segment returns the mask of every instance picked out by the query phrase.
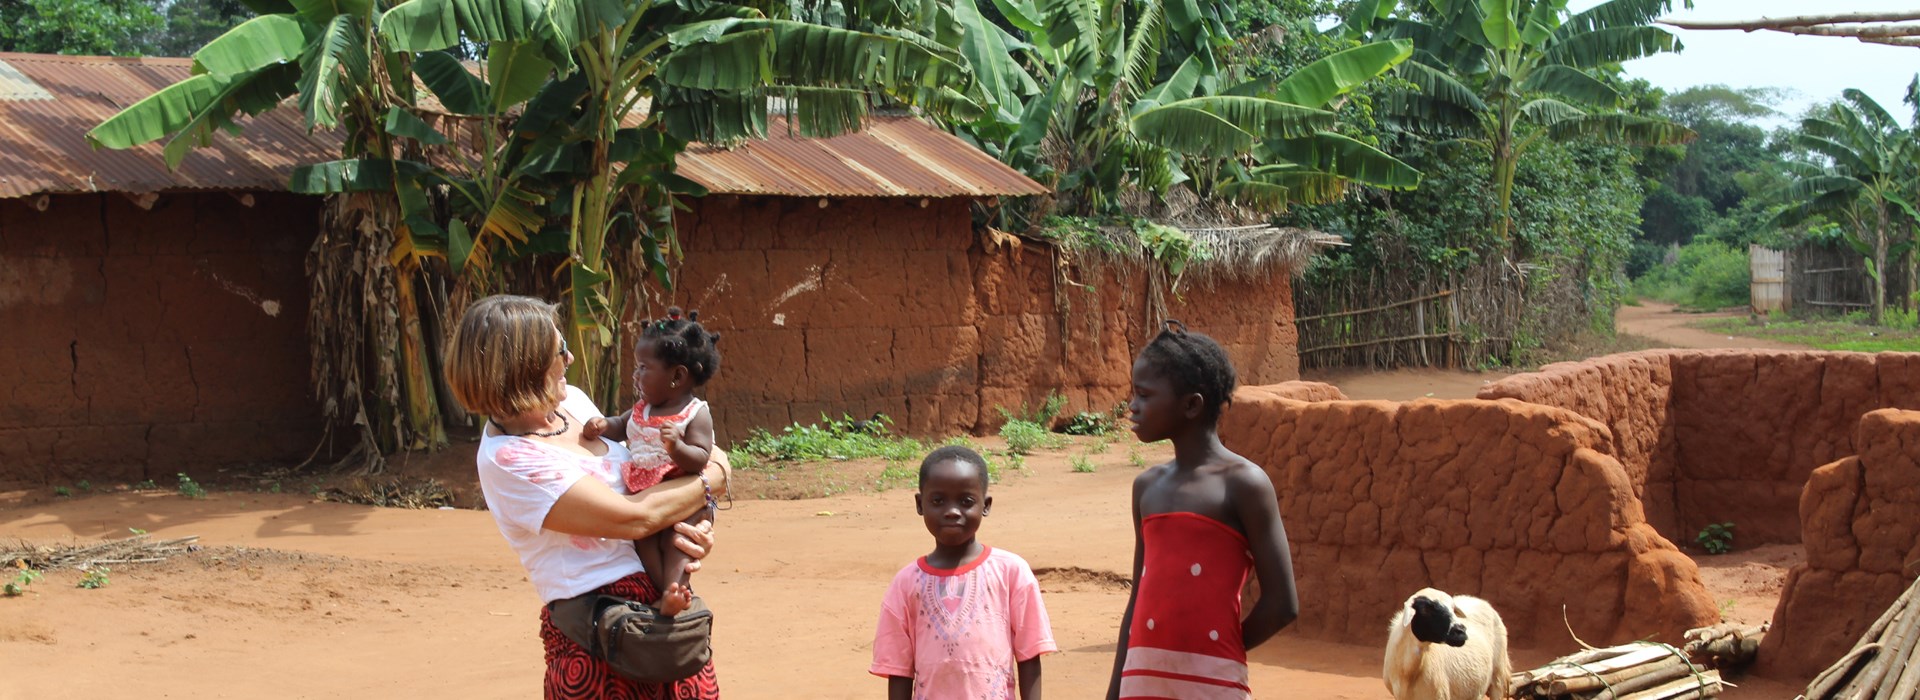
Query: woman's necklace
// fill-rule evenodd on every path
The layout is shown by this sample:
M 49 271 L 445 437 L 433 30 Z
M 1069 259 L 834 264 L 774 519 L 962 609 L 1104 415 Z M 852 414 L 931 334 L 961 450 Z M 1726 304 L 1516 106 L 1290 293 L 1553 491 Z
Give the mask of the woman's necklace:
M 561 420 L 561 427 L 550 432 L 543 432 L 538 430 L 519 433 L 510 433 L 497 421 L 492 422 L 504 435 L 520 437 L 553 437 L 561 435 L 567 432 L 571 426 L 565 414 L 555 410 L 548 418 L 549 422 L 554 416 Z

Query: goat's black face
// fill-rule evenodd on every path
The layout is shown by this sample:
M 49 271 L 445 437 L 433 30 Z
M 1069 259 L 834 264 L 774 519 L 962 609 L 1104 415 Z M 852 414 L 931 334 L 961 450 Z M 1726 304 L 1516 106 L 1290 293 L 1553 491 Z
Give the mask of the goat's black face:
M 1418 641 L 1429 643 L 1443 643 L 1455 647 L 1462 647 L 1468 641 L 1465 627 L 1457 621 L 1449 607 L 1424 596 L 1415 598 L 1412 604 L 1414 614 L 1410 623 L 1411 632 Z

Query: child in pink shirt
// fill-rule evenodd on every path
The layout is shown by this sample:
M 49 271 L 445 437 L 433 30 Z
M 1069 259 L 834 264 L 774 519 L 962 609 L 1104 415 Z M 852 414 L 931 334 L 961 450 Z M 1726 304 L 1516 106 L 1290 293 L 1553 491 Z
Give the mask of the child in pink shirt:
M 877 628 L 871 674 L 889 678 L 889 700 L 952 699 L 1012 700 L 1017 686 L 1020 700 L 1040 700 L 1041 654 L 1057 651 L 1037 582 L 1028 564 L 1016 554 L 980 545 L 975 534 L 991 507 L 986 461 L 966 447 L 943 447 L 927 456 L 920 468 L 916 508 L 936 542 L 935 550 L 899 571 L 885 597 Z

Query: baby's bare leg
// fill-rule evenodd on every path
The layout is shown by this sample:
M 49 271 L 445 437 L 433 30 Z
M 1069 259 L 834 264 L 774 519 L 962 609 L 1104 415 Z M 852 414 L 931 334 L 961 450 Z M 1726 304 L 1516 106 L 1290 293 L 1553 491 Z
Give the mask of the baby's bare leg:
M 675 578 L 666 574 L 665 564 L 661 558 L 661 541 L 669 541 L 674 534 L 669 530 L 633 541 L 634 548 L 648 576 L 663 593 Z
M 685 569 L 691 558 L 675 544 L 675 532 L 670 528 L 654 536 L 658 546 L 657 554 L 661 562 L 661 575 L 655 580 L 662 586 L 663 596 L 659 608 L 663 614 L 674 615 L 691 605 L 690 575 Z M 711 521 L 711 510 L 703 508 L 683 522 L 694 526 Z M 673 582 L 679 584 L 679 590 L 671 590 Z

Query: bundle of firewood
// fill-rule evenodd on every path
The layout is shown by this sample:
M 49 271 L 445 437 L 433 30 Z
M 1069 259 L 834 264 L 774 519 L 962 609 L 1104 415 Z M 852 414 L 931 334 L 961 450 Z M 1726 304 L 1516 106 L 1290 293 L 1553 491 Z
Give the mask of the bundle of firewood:
M 1915 642 L 1920 640 L 1920 606 L 1914 605 L 1920 581 L 1916 581 L 1869 628 L 1851 651 L 1813 680 L 1803 697 L 1807 700 L 1831 700 L 1861 698 L 1889 698 L 1911 700 L 1920 690 L 1920 663 L 1913 663 L 1920 654 Z
M 1742 625 L 1735 623 L 1726 623 L 1687 631 L 1684 636 L 1686 641 L 1682 648 L 1694 662 L 1711 668 L 1722 669 L 1736 668 L 1751 663 L 1757 654 L 1762 640 L 1770 627 L 1770 622 L 1764 622 L 1758 625 Z
M 1510 679 L 1510 697 L 1526 699 L 1579 700 L 1692 700 L 1717 697 L 1725 687 L 1718 671 L 1705 669 L 1693 663 L 1683 651 L 1669 645 L 1637 642 L 1613 647 L 1591 649 L 1558 659 L 1540 668 L 1515 674 Z

